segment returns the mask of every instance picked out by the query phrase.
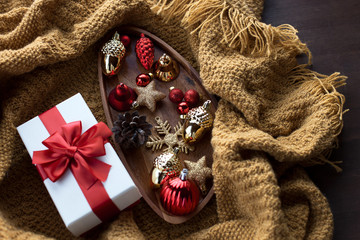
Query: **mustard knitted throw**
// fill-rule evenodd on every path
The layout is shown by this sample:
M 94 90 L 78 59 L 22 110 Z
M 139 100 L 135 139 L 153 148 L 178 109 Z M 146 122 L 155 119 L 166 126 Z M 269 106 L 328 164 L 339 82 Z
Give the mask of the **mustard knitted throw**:
M 100 48 L 98 41 L 109 29 L 122 24 L 132 24 L 146 29 L 163 39 L 172 46 L 200 71 L 200 75 L 206 88 L 211 92 L 221 97 L 215 119 L 212 142 L 214 153 L 213 175 L 216 196 L 197 216 L 182 225 L 171 225 L 159 218 L 144 201 L 132 210 L 122 212 L 118 218 L 102 225 L 86 236 L 95 239 L 165 239 L 182 238 L 205 239 L 231 238 L 246 239 L 331 239 L 333 228 L 332 214 L 326 199 L 307 176 L 302 166 L 328 162 L 326 157 L 336 144 L 336 138 L 342 128 L 342 120 L 344 97 L 335 89 L 344 84 L 346 78 L 338 73 L 327 76 L 309 70 L 306 65 L 298 65 L 295 56 L 306 53 L 311 63 L 311 55 L 306 45 L 299 40 L 293 27 L 289 25 L 274 27 L 260 22 L 263 4 L 261 0 L 228 1 L 224 0 L 127 1 L 12 0 L 0 3 L 0 84 L 1 88 L 0 157 L 0 239 L 73 239 L 63 224 L 16 131 L 17 126 L 80 91 L 99 122 L 105 120 L 97 81 L 97 54 Z

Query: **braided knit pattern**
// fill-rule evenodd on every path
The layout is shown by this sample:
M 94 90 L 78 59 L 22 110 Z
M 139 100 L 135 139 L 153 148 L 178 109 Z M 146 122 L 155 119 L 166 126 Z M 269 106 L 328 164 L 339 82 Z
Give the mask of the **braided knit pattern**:
M 330 163 L 326 157 L 336 143 L 336 137 L 341 131 L 344 96 L 335 89 L 345 84 L 345 77 L 337 73 L 328 76 L 311 71 L 304 65 L 297 65 L 296 58 L 297 54 L 307 54 L 311 63 L 311 52 L 296 36 L 296 29 L 289 25 L 271 26 L 259 21 L 264 3 L 260 0 L 182 0 L 166 1 L 124 0 L 120 1 L 102 0 L 79 1 L 63 0 L 9 0 L 0 4 L 0 173 L 0 239 L 74 239 L 63 223 L 34 166 L 17 132 L 16 127 L 78 92 L 83 96 L 98 121 L 105 121 L 101 100 L 97 75 L 97 57 L 100 50 L 101 37 L 112 28 L 118 25 L 132 24 L 152 32 L 170 45 L 189 61 L 199 72 L 207 90 L 221 97 L 215 118 L 211 141 L 214 151 L 213 171 L 215 195 L 200 213 L 185 223 L 178 225 L 169 224 L 156 215 L 144 201 L 130 210 L 123 211 L 116 219 L 102 224 L 88 233 L 85 237 L 91 239 L 311 239 L 331 239 L 333 230 L 332 214 L 326 199 L 308 177 L 303 168 L 308 165 Z

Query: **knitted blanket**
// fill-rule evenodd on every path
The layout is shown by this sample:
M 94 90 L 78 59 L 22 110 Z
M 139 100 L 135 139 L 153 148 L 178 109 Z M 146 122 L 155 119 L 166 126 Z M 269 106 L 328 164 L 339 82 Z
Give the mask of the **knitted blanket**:
M 100 48 L 98 41 L 107 31 L 118 25 L 131 24 L 146 29 L 163 39 L 183 56 L 199 71 L 204 85 L 208 91 L 220 97 L 212 134 L 212 144 L 214 151 L 213 171 L 215 196 L 197 216 L 180 225 L 169 224 L 156 215 L 144 201 L 132 209 L 124 211 L 114 220 L 103 224 L 85 237 L 96 239 L 172 239 L 176 238 L 197 239 L 331 239 L 333 228 L 332 214 L 326 199 L 308 177 L 303 167 L 316 164 L 330 163 L 327 158 L 332 148 L 336 147 L 336 137 L 341 132 L 344 96 L 335 90 L 345 83 L 345 77 L 337 73 L 328 76 L 317 73 L 307 68 L 311 62 L 311 54 L 306 45 L 299 40 L 293 27 L 289 25 L 273 26 L 262 23 L 260 19 L 263 5 L 263 0 L 180 0 L 168 1 L 124 0 L 120 1 L 102 0 L 77 1 L 63 0 L 9 0 L 0 2 L 0 92 L 1 104 L 0 137 L 0 239 L 72 239 L 73 237 L 64 226 L 16 130 L 17 126 L 78 92 L 82 94 L 98 121 L 105 121 L 101 100 L 97 75 L 97 54 Z M 298 65 L 296 55 L 307 54 L 309 63 Z

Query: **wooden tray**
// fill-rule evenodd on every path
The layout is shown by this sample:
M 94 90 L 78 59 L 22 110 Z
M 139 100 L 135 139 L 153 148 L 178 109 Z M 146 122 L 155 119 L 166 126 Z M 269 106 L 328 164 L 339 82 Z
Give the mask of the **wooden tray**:
M 108 104 L 108 96 L 111 90 L 118 84 L 122 82 L 131 87 L 136 87 L 136 76 L 141 73 L 145 73 L 149 72 L 144 69 L 137 59 L 135 51 L 136 40 L 140 38 L 140 33 L 143 33 L 152 40 L 155 46 L 155 53 L 154 64 L 164 52 L 180 64 L 180 73 L 177 79 L 168 83 L 153 79 L 156 83 L 156 89 L 168 95 L 170 86 L 182 89 L 184 92 L 190 89 L 195 89 L 202 97 L 201 104 L 209 98 L 212 102 L 211 111 L 213 115 L 216 109 L 217 103 L 216 99 L 206 91 L 202 84 L 198 74 L 193 68 L 182 56 L 166 43 L 151 33 L 136 27 L 123 26 L 112 30 L 104 37 L 102 44 L 110 40 L 116 31 L 121 35 L 128 35 L 131 39 L 131 46 L 127 50 L 126 57 L 117 76 L 107 77 L 102 73 L 101 64 L 102 59 L 100 50 L 99 48 L 98 67 L 98 74 L 103 105 L 109 128 L 113 128 L 113 123 L 117 118 L 119 113 Z M 201 198 L 197 209 L 191 214 L 184 216 L 176 216 L 169 213 L 164 210 L 159 200 L 159 190 L 152 189 L 150 185 L 154 158 L 163 153 L 163 151 L 159 150 L 152 152 L 151 148 L 144 146 L 136 150 L 127 151 L 123 149 L 115 142 L 115 149 L 134 182 L 145 200 L 156 213 L 165 220 L 170 223 L 177 224 L 183 223 L 198 213 L 208 202 L 214 193 L 213 189 L 212 182 L 208 183 L 210 189 L 207 195 Z M 167 98 L 157 103 L 156 111 L 153 113 L 144 107 L 138 109 L 139 115 L 146 115 L 148 122 L 156 127 L 155 117 L 159 116 L 165 121 L 167 119 L 173 128 L 180 120 L 179 115 L 176 110 L 176 105 Z M 207 166 L 211 167 L 213 162 L 212 156 L 213 152 L 210 141 L 212 133 L 208 132 L 199 142 L 195 144 L 195 151 L 188 154 L 180 153 L 179 156 L 181 160 L 187 160 L 196 161 L 203 156 L 206 155 Z M 153 126 L 152 134 L 157 135 Z M 115 139 L 113 135 L 114 143 Z

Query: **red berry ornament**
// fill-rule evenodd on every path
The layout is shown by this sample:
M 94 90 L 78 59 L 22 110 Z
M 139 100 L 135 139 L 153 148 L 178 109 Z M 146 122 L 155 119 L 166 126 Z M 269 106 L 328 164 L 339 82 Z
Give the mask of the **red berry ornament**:
M 126 35 L 122 35 L 120 38 L 120 40 L 127 49 L 130 45 L 131 41 L 130 37 Z
M 191 89 L 187 91 L 184 96 L 184 100 L 188 103 L 190 107 L 194 107 L 197 106 L 200 100 L 200 96 L 198 92 L 196 90 L 192 89 Z
M 146 73 L 148 74 L 141 73 L 143 74 L 139 74 L 136 78 L 136 82 L 137 86 L 141 86 L 144 87 L 148 85 L 153 78 L 153 74 L 151 73 Z
M 150 69 L 152 66 L 154 58 L 154 46 L 151 40 L 148 38 L 142 33 L 141 32 L 140 38 L 137 42 L 136 44 L 136 48 L 135 48 L 137 56 L 139 60 L 142 65 L 146 70 L 150 70 Z
M 184 94 L 181 90 L 177 88 L 172 87 L 170 88 L 169 97 L 170 101 L 177 104 L 181 102 L 184 96 Z
M 198 188 L 195 183 L 191 180 L 187 180 L 188 171 L 187 169 L 183 169 L 179 177 L 171 179 L 165 183 L 162 187 L 160 195 L 160 200 L 164 209 L 169 212 L 175 215 L 185 215 L 190 213 L 194 211 L 198 204 L 199 200 L 200 193 Z
M 180 115 L 185 115 L 189 112 L 190 108 L 188 103 L 186 102 L 180 102 L 177 107 L 177 110 Z

